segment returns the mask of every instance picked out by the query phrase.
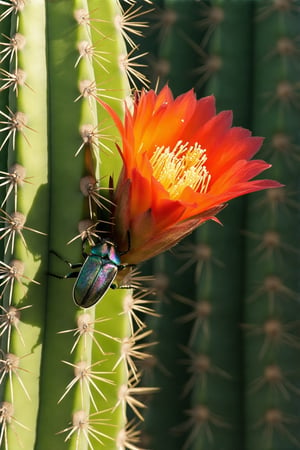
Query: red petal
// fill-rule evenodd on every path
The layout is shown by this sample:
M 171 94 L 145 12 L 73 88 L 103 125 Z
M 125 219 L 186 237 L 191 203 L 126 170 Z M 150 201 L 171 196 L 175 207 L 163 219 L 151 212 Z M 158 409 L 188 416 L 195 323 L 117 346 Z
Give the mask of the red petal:
M 183 131 L 182 138 L 183 142 L 196 142 L 197 140 L 196 136 L 200 128 L 213 117 L 216 115 L 215 103 L 215 99 L 213 96 L 210 96 L 199 99 L 197 103 L 192 119 L 188 123 Z M 200 144 L 202 142 L 197 142 Z
M 167 104 L 163 104 L 159 110 L 154 114 L 142 137 L 142 141 L 147 143 L 147 149 L 149 153 L 150 158 L 156 146 L 168 146 L 172 148 L 178 141 L 182 139 L 182 135 L 186 126 L 192 118 L 196 105 L 196 99 L 193 91 L 189 91 L 186 95 L 178 97 L 171 105 Z
M 230 128 L 232 123 L 232 111 L 223 111 L 205 123 L 203 127 L 199 129 L 195 139 L 201 146 L 201 147 L 206 149 L 208 158 L 211 158 L 214 153 L 220 153 L 220 149 L 222 145 L 222 142 L 227 132 Z
M 133 188 L 131 191 L 130 200 L 130 216 L 133 217 L 139 215 L 152 207 L 152 192 L 151 181 L 143 176 L 141 172 L 136 169 L 134 169 L 131 174 L 132 178 L 131 180 Z

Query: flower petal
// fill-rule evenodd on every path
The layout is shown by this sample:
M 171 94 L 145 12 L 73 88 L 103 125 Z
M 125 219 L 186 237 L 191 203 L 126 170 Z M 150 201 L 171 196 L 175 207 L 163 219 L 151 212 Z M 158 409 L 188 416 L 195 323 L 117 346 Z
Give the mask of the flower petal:
M 170 88 L 166 85 L 159 94 L 143 91 L 136 98 L 131 111 L 126 105 L 124 125 L 112 109 L 99 100 L 110 114 L 115 122 L 122 139 L 122 146 L 119 150 L 124 164 L 115 192 L 115 225 L 113 238 L 119 249 L 126 249 L 129 231 L 131 239 L 131 250 L 122 256 L 122 261 L 136 263 L 149 258 L 171 247 L 202 223 L 209 219 L 216 220 L 215 216 L 230 199 L 258 190 L 279 187 L 280 183 L 270 180 L 252 179 L 271 166 L 260 160 L 250 160 L 262 145 L 263 138 L 252 136 L 250 131 L 240 127 L 232 127 L 232 111 L 224 111 L 216 114 L 214 97 L 210 96 L 197 100 L 193 89 L 174 99 Z

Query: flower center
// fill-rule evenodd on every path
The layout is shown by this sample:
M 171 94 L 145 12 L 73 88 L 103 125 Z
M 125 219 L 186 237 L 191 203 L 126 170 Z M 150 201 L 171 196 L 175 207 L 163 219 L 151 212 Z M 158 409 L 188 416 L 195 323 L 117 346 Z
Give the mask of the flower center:
M 153 168 L 153 175 L 164 187 L 169 193 L 172 199 L 179 199 L 184 189 L 189 186 L 195 191 L 202 193 L 206 193 L 208 189 L 211 177 L 205 165 L 207 160 L 206 151 L 197 143 L 191 145 L 187 142 L 183 144 L 182 141 L 178 141 L 173 149 L 163 146 L 159 147 L 157 146 L 150 160 Z

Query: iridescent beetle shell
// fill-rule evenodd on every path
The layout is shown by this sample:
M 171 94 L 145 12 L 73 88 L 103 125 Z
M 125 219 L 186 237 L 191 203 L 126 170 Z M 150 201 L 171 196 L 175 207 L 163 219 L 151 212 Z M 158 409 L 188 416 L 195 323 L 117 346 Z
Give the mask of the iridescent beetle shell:
M 118 272 L 123 266 L 121 265 L 120 258 L 112 244 L 105 241 L 92 247 L 90 252 L 83 264 L 77 278 L 73 288 L 73 298 L 76 304 L 81 307 L 86 308 L 90 307 L 100 301 L 106 292 L 111 286 Z

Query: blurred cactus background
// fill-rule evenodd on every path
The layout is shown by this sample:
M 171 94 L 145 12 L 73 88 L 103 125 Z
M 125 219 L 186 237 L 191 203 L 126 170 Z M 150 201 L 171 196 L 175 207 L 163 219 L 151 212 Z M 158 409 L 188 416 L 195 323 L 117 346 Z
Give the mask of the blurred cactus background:
M 0 226 L 1 344 L 0 369 L 0 444 L 6 450 L 94 449 L 119 450 L 292 450 L 300 448 L 300 353 L 299 256 L 300 66 L 300 0 L 153 0 L 1 0 L 0 5 L 0 189 L 1 211 Z M 217 110 L 233 109 L 234 125 L 251 129 L 254 135 L 267 137 L 259 157 L 273 164 L 266 177 L 275 179 L 287 186 L 232 201 L 218 217 L 224 226 L 210 221 L 171 251 L 143 264 L 131 283 L 138 286 L 135 292 L 125 289 L 112 291 L 94 308 L 79 310 L 72 300 L 72 280 L 53 279 L 48 272 L 64 275 L 70 268 L 49 251 L 55 251 L 74 264 L 82 261 L 81 240 L 97 241 L 96 218 L 104 230 L 108 219 L 110 176 L 116 180 L 122 163 L 116 151 L 117 130 L 95 99 L 96 95 L 111 105 L 122 115 L 124 102 L 133 90 L 150 87 L 158 90 L 167 82 L 176 96 L 194 87 L 198 97 L 215 94 Z
M 218 216 L 224 227 L 212 222 L 205 224 L 170 253 L 162 255 L 147 265 L 147 271 L 156 273 L 157 310 L 161 317 L 147 320 L 157 342 L 149 363 L 144 366 L 144 379 L 162 388 L 159 394 L 153 396 L 146 410 L 144 428 L 145 448 L 157 449 L 230 450 L 293 450 L 300 447 L 300 402 L 299 241 L 299 196 L 300 54 L 300 2 L 287 0 L 243 1 L 194 1 L 166 0 L 155 3 L 156 9 L 146 38 L 140 49 L 148 51 L 149 77 L 154 85 L 168 83 L 177 96 L 194 86 L 199 97 L 215 94 L 218 110 L 233 109 L 234 125 L 251 129 L 254 135 L 267 137 L 259 156 L 274 165 L 267 176 L 286 184 L 285 188 L 258 193 L 232 202 Z

